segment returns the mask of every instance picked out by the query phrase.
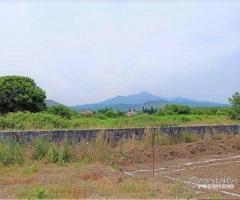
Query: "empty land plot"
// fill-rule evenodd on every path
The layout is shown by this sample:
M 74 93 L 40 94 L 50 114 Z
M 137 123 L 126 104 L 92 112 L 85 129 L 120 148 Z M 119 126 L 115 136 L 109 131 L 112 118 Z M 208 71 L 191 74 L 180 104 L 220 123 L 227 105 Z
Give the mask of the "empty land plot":
M 25 162 L 21 164 L 14 164 L 0 167 L 0 197 L 3 198 L 152 198 L 210 198 L 239 199 L 240 189 L 239 185 L 240 175 L 240 137 L 236 135 L 196 138 L 191 141 L 173 144 L 163 143 L 161 145 L 157 143 L 155 147 L 155 170 L 153 176 L 152 165 L 152 149 L 146 141 L 127 141 L 123 143 L 109 145 L 100 140 L 96 141 L 94 145 L 90 143 L 81 144 L 69 147 L 69 151 L 73 151 L 78 156 L 73 160 L 63 163 L 50 163 L 48 159 L 44 158 L 40 159 L 32 159 L 34 148 L 28 146 L 25 151 Z M 226 182 L 218 188 L 213 189 L 205 188 L 206 181 L 220 179 L 228 178 Z M 231 183 L 235 186 L 232 188 L 224 188 L 224 186 Z

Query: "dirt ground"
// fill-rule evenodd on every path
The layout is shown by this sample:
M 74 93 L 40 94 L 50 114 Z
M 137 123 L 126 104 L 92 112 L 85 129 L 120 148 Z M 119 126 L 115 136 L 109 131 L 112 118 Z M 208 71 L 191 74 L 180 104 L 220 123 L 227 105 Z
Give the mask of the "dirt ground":
M 153 172 L 153 166 L 154 164 L 154 176 L 165 179 L 166 183 L 182 183 L 194 190 L 195 194 L 195 198 L 204 198 L 208 199 L 212 197 L 223 199 L 240 199 L 240 136 L 233 136 L 228 138 L 229 137 L 214 139 L 206 139 L 191 143 L 184 143 L 172 145 L 166 145 L 159 147 L 155 145 L 154 152 L 152 148 L 144 149 L 138 149 L 129 153 L 125 160 L 121 163 L 122 169 L 127 176 L 137 176 L 141 175 L 150 176 Z M 153 164 L 153 152 L 155 160 Z
M 202 199 L 240 199 L 240 136 L 232 136 L 226 138 L 206 139 L 189 143 L 183 143 L 172 145 L 155 146 L 154 153 L 155 158 L 154 173 L 153 172 L 153 150 L 151 147 L 131 149 L 125 153 L 125 158 L 121 160 L 113 165 L 107 165 L 103 163 L 94 163 L 90 164 L 78 163 L 69 163 L 62 166 L 54 164 L 48 164 L 38 160 L 34 163 L 26 163 L 21 166 L 15 166 L 0 168 L 0 198 L 62 198 L 66 199 L 89 198 L 93 199 L 100 198 L 147 198 L 151 199 L 168 198 L 184 198 L 189 199 L 193 198 Z

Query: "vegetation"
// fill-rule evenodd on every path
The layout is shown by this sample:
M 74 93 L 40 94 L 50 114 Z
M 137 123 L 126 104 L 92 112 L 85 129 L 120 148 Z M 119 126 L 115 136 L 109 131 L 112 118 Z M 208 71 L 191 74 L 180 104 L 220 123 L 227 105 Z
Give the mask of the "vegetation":
M 179 125 L 220 124 L 234 124 L 239 123 L 239 120 L 230 119 L 228 115 L 222 114 L 217 115 L 209 114 L 191 114 L 185 115 L 181 114 L 177 115 L 160 115 L 158 114 L 148 115 L 140 113 L 132 117 L 120 116 L 116 115 L 115 117 L 109 117 L 109 113 L 106 114 L 98 113 L 91 117 L 87 117 L 79 115 L 73 115 L 70 119 L 46 112 L 37 113 L 23 112 L 19 112 L 15 113 L 9 113 L 3 116 L 0 116 L 0 130 L 31 130 L 72 129 L 102 128 L 113 128 L 136 127 L 147 127 L 175 125 Z
M 126 148 L 133 148 L 139 147 L 143 148 L 148 147 L 152 148 L 152 141 L 153 139 L 151 131 L 146 130 L 142 140 L 138 140 L 134 138 L 135 137 L 119 142 L 111 141 L 108 137 L 104 132 L 100 133 L 97 137 L 91 140 L 84 140 L 77 144 L 69 144 L 67 140 L 62 141 L 57 143 L 51 142 L 43 138 L 36 138 L 31 145 L 19 143 L 14 140 L 5 140 L 1 141 L 0 146 L 0 167 L 19 164 L 20 165 L 26 161 L 30 159 L 31 161 L 42 160 L 46 163 L 54 163 L 62 165 L 68 163 L 86 163 L 99 162 L 107 164 L 113 164 L 113 162 L 117 162 L 125 158 L 126 154 Z M 165 145 L 183 143 L 189 143 L 198 140 L 203 140 L 202 136 L 191 133 L 186 132 L 178 135 L 171 135 L 171 136 L 159 133 L 154 139 L 157 146 L 161 145 Z M 33 172 L 38 171 L 38 167 L 36 165 L 32 165 L 24 170 L 24 174 L 28 174 L 28 172 Z M 223 139 L 221 134 L 218 136 L 222 138 L 217 138 L 213 135 L 210 135 L 211 139 L 216 140 Z
M 47 111 L 48 113 L 60 116 L 64 118 L 71 119 L 72 117 L 77 115 L 77 112 L 76 112 L 69 108 L 63 105 L 56 105 L 48 107 Z
M 137 140 L 133 138 L 116 143 L 107 139 L 103 133 L 93 140 L 89 141 L 83 141 L 78 144 L 68 144 L 67 141 L 53 143 L 41 138 L 36 139 L 33 144 L 19 144 L 14 141 L 6 141 L 0 145 L 0 160 L 5 164 L 0 165 L 0 180 L 4 193 L 0 193 L 2 198 L 37 199 L 58 199 L 101 198 L 122 198 L 126 199 L 133 198 L 170 198 L 187 198 L 189 199 L 202 197 L 197 194 L 195 190 L 180 182 L 165 181 L 163 177 L 159 176 L 152 177 L 151 172 L 147 173 L 140 173 L 136 176 L 126 176 L 121 172 L 129 169 L 124 167 L 130 167 L 133 163 L 141 167 L 141 162 L 150 162 L 149 157 L 152 152 L 152 133 L 147 130 L 143 140 Z M 159 148 L 164 151 L 169 153 L 163 154 L 169 156 L 165 158 L 167 160 L 179 152 L 183 151 L 180 149 L 174 154 L 175 150 L 168 150 L 169 146 L 160 148 L 163 145 L 186 143 L 195 141 L 197 143 L 188 144 L 188 147 L 206 141 L 214 143 L 218 139 L 213 137 L 213 135 L 201 135 L 186 133 L 179 136 L 157 134 L 156 141 L 156 149 L 155 154 L 158 159 L 157 155 L 162 152 Z M 231 135 L 230 140 L 239 140 L 239 137 Z M 230 135 L 222 135 L 222 140 L 226 140 Z M 145 155 L 143 158 L 135 158 L 140 155 Z M 148 164 L 142 169 L 149 169 Z
M 45 101 L 46 98 L 45 93 L 42 89 L 38 87 L 34 81 L 30 78 L 26 77 L 14 76 L 3 76 L 5 77 L 0 77 L 0 114 L 8 113 L 9 112 L 26 111 L 37 112 L 42 111 L 46 108 Z
M 0 167 L 3 166 L 14 164 L 19 164 L 23 163 L 24 159 L 23 156 L 22 149 L 21 145 L 14 141 L 2 140 L 0 143 Z
M 112 128 L 135 127 L 143 127 L 156 126 L 173 125 L 196 124 L 225 124 L 238 123 L 240 119 L 240 94 L 236 93 L 233 97 L 229 99 L 233 107 L 213 107 L 197 108 L 181 105 L 166 105 L 160 108 L 152 107 L 149 108 L 143 107 L 142 111 L 131 117 L 127 117 L 124 112 L 107 108 L 99 110 L 89 115 L 81 115 L 68 107 L 61 105 L 55 105 L 51 106 L 46 109 L 45 100 L 46 96 L 44 91 L 36 85 L 36 83 L 31 78 L 15 76 L 6 76 L 4 77 L 0 77 L 0 115 L 0 126 L 0 130 L 4 130 L 43 129 L 72 129 L 95 128 Z
M 238 92 L 236 92 L 233 96 L 233 97 L 229 99 L 230 102 L 232 106 L 230 110 L 230 115 L 232 119 L 240 119 L 240 93 Z

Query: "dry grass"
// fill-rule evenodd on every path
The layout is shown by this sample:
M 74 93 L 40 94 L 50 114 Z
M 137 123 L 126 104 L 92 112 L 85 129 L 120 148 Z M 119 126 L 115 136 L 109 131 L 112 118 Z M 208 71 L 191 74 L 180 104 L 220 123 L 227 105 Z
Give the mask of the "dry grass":
M 50 162 L 45 155 L 38 159 L 32 159 L 35 152 L 33 145 L 23 146 L 24 163 L 5 166 L 0 167 L 0 198 L 25 198 L 29 199 L 38 198 L 66 198 L 70 199 L 85 198 L 152 198 L 194 198 L 195 194 L 190 188 L 180 183 L 173 184 L 162 179 L 150 176 L 144 177 L 145 176 L 130 177 L 123 174 L 119 169 L 119 163 L 124 160 L 129 152 L 151 147 L 154 134 L 147 130 L 142 140 L 138 140 L 134 137 L 118 143 L 111 141 L 104 133 L 99 135 L 95 140 L 89 141 L 83 141 L 79 144 L 67 146 L 69 158 L 64 163 Z M 233 135 L 218 135 L 216 134 L 200 136 L 188 133 L 185 133 L 175 138 L 167 135 L 156 133 L 155 142 L 157 146 L 187 142 L 226 139 L 230 139 L 234 137 Z M 62 144 L 53 144 L 60 148 Z

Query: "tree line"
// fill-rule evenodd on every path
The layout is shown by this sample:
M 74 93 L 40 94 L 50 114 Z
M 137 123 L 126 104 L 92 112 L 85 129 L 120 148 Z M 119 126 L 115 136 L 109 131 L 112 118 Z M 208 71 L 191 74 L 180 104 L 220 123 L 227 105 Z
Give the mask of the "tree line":
M 47 108 L 46 103 L 46 92 L 37 85 L 34 80 L 28 77 L 18 76 L 2 76 L 0 79 L 0 114 L 5 114 L 11 112 L 27 111 L 32 112 L 40 112 L 48 110 L 51 113 L 65 117 L 68 117 L 77 113 L 66 107 L 62 105 Z M 183 105 L 165 105 L 164 107 L 158 108 L 151 107 L 149 108 L 143 107 L 141 112 L 146 114 L 171 115 L 181 114 L 186 115 L 190 114 L 197 115 L 203 114 L 210 115 L 218 115 L 225 114 L 229 115 L 233 119 L 240 119 L 240 93 L 236 92 L 229 100 L 231 107 L 217 107 L 195 108 Z M 110 108 L 99 110 L 96 113 L 104 115 L 107 117 L 113 117 L 122 116 L 125 114 L 119 110 L 115 111 Z

